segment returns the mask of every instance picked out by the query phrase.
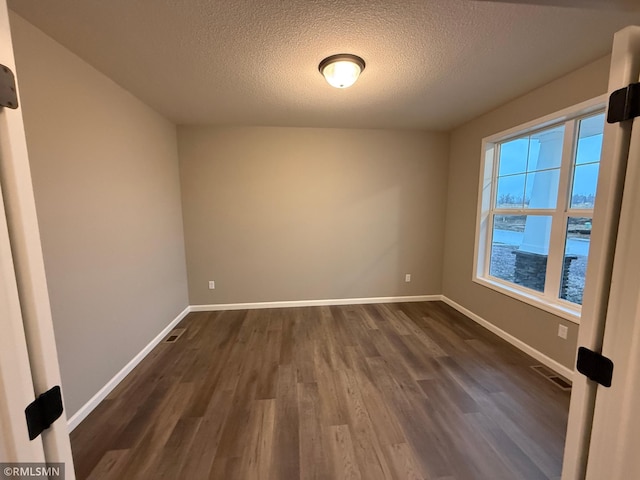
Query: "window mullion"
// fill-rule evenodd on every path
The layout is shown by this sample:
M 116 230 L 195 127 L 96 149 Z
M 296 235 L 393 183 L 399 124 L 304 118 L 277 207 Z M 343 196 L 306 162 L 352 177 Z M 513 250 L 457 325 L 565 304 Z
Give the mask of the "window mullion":
M 569 203 L 569 195 L 576 139 L 576 121 L 572 120 L 565 123 L 565 133 L 562 152 L 562 158 L 556 206 L 556 210 L 552 216 L 552 224 L 547 263 L 545 286 L 545 296 L 555 302 L 559 297 L 563 264 L 566 235 L 567 212 Z
M 571 209 L 571 208 L 567 210 L 567 212 L 571 217 L 592 217 L 593 215 L 593 209 Z
M 495 215 L 493 213 L 489 213 L 487 221 L 487 241 L 485 251 L 484 253 L 485 255 L 483 276 L 487 276 L 490 274 L 490 270 L 491 256 L 493 240 L 493 227 Z
M 491 189 L 489 207 L 489 213 L 487 217 L 486 231 L 486 242 L 484 256 L 483 276 L 488 276 L 490 273 L 490 268 L 493 238 L 493 227 L 495 216 L 494 209 L 497 203 L 497 181 L 499 169 L 500 148 L 501 144 L 495 144 L 493 150 L 491 178 Z
M 541 215 L 545 216 L 552 215 L 556 211 L 553 209 L 530 209 L 493 209 L 493 213 L 497 215 Z

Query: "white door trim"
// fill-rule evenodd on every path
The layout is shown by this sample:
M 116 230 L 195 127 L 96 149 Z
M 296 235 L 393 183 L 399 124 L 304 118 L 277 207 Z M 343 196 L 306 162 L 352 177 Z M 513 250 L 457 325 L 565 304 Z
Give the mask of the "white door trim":
M 41 246 L 21 109 L 13 110 L 3 109 L 0 119 L 0 129 L 2 154 L 0 158 L 0 180 L 15 272 L 33 384 L 36 396 L 61 383 Z M 65 414 L 41 435 L 46 462 L 64 462 L 67 480 L 75 480 L 73 464 Z M 16 73 L 6 0 L 0 0 L 0 26 L 2 62 Z
M 586 474 L 586 480 L 595 480 L 606 478 L 612 480 L 623 480 L 640 477 L 640 457 L 637 452 L 640 438 L 640 352 L 640 136 L 640 118 L 636 118 L 633 122 L 618 234 L 614 260 L 610 294 L 602 348 L 602 354 L 614 362 L 614 373 L 611 388 L 597 387 L 590 446 Z M 634 83 L 640 81 L 640 26 L 628 32 L 627 52 L 629 62 L 636 65 Z
M 618 228 L 623 189 L 630 188 L 625 182 L 630 136 L 630 124 L 606 124 L 600 172 L 598 182 L 597 197 L 594 213 L 593 226 L 580 329 L 578 337 L 578 346 L 583 346 L 598 352 L 602 350 L 605 321 L 609 322 L 610 293 L 615 252 L 619 252 L 615 242 L 624 234 L 624 227 Z M 581 375 L 575 375 L 573 383 L 562 476 L 562 480 L 581 480 L 585 478 L 595 403 L 596 385 Z M 631 83 L 637 81 L 640 70 L 640 27 L 628 27 L 615 34 L 614 39 L 608 89 L 610 93 Z
M 44 462 L 44 452 L 41 438 L 29 441 L 23 409 L 34 399 L 34 390 L 31 375 L 14 270 L 5 215 L 2 193 L 0 188 L 0 314 L 2 334 L 0 336 L 0 462 Z M 0 116 L 4 113 L 0 110 Z

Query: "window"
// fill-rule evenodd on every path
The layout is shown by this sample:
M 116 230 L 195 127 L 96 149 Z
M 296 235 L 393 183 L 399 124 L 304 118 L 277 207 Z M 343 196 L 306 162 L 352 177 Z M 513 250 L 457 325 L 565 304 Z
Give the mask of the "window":
M 577 322 L 580 315 L 590 243 L 591 230 L 605 119 L 603 99 L 597 99 L 542 120 L 484 139 L 476 241 L 474 281 Z

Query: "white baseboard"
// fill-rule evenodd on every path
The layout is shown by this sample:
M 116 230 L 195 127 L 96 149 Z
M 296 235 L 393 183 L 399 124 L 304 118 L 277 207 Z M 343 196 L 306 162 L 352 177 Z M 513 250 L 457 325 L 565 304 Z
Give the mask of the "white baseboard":
M 313 300 L 264 302 L 250 303 L 219 304 L 203 305 L 191 305 L 191 312 L 253 309 L 276 308 L 284 308 L 314 306 L 347 305 L 385 303 L 414 302 L 434 301 L 441 300 L 442 295 L 421 295 L 419 296 L 377 297 L 335 299 Z
M 539 361 L 546 366 L 570 381 L 573 379 L 573 371 L 539 351 L 522 341 L 503 330 L 447 297 L 442 295 L 440 299 L 458 311 L 522 351 L 532 357 Z
M 124 367 L 86 403 L 74 414 L 69 418 L 67 423 L 69 432 L 73 431 L 81 421 L 85 419 L 110 392 L 139 364 L 157 344 L 159 344 L 166 336 L 192 309 L 188 306 L 174 319 Z

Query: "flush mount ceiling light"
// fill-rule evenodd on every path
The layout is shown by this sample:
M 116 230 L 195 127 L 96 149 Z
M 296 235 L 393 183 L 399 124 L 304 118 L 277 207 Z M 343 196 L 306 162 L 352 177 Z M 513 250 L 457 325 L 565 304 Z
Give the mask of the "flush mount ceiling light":
M 365 63 L 363 59 L 353 54 L 336 54 L 328 57 L 322 60 L 319 65 L 319 71 L 325 78 L 330 85 L 336 88 L 347 88 L 354 84 L 365 67 Z

